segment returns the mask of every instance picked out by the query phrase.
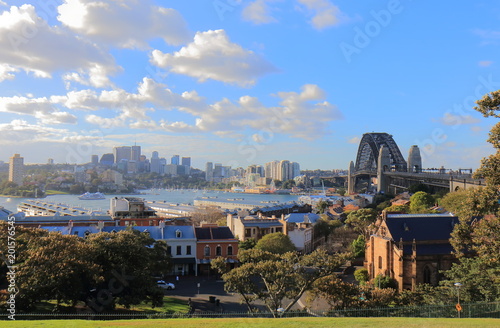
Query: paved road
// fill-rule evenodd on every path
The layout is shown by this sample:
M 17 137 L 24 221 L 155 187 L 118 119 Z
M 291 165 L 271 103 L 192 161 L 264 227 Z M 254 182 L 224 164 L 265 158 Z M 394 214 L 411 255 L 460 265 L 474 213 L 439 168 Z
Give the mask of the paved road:
M 230 294 L 224 291 L 224 284 L 222 280 L 216 280 L 214 276 L 210 277 L 205 276 L 201 277 L 189 276 L 179 276 L 179 280 L 177 282 L 175 277 L 170 277 L 164 280 L 166 281 L 175 283 L 176 289 L 174 290 L 166 290 L 165 295 L 188 301 L 190 298 L 195 312 L 247 312 L 249 308 L 244 304 L 240 304 L 240 296 L 237 294 Z M 217 307 L 216 303 L 209 303 L 209 296 L 214 296 L 219 300 L 219 304 Z M 198 284 L 201 286 L 198 288 Z

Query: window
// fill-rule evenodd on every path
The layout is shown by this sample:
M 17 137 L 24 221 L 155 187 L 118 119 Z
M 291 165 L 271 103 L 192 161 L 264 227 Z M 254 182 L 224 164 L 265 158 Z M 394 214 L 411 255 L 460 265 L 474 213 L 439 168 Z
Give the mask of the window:
M 245 237 L 249 238 L 250 236 L 251 238 L 251 229 L 245 229 Z
M 233 255 L 233 248 L 230 244 L 227 249 L 227 255 Z
M 217 246 L 216 249 L 216 256 L 221 256 L 222 254 L 222 250 L 221 246 Z
M 186 248 L 186 253 L 187 255 L 191 255 L 191 245 L 187 245 Z
M 275 231 L 278 232 L 282 232 L 282 227 L 277 227 Z
M 382 269 L 382 258 L 380 255 L 378 259 L 379 265 L 379 269 Z
M 167 253 L 171 255 L 171 246 L 167 246 Z
M 181 246 L 180 245 L 176 247 L 176 255 L 182 255 Z
M 182 232 L 180 230 L 176 230 L 175 234 L 176 232 L 176 238 L 181 238 L 182 236 Z
M 424 267 L 423 274 L 423 282 L 427 284 L 432 284 L 432 282 L 431 278 L 432 272 L 428 265 Z
M 210 256 L 210 248 L 207 244 L 207 246 L 205 246 L 204 251 L 204 256 Z

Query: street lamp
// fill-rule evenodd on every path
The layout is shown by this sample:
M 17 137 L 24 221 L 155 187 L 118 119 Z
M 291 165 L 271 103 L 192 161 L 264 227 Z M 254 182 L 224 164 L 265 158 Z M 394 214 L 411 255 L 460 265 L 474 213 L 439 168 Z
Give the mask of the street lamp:
M 462 309 L 462 308 L 460 304 L 460 289 L 462 286 L 463 285 L 459 282 L 454 283 L 454 285 L 457 290 L 457 302 L 458 300 L 456 307 L 458 314 L 458 318 L 460 318 L 460 313 Z

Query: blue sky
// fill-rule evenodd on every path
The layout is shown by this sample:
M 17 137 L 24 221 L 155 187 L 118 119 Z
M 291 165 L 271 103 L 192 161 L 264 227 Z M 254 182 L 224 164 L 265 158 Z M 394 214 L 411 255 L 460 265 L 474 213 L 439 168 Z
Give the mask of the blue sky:
M 20 153 L 27 163 L 44 163 L 51 157 L 58 163 L 86 163 L 92 155 L 112 152 L 112 146 L 140 144 L 147 158 L 155 150 L 168 159 L 175 154 L 192 157 L 193 167 L 203 168 L 206 161 L 218 162 L 235 167 L 286 159 L 299 162 L 303 169 L 347 168 L 349 161 L 355 160 L 359 140 L 365 132 L 386 132 L 392 134 L 405 157 L 411 145 L 418 144 L 423 154 L 423 167 L 478 168 L 481 159 L 494 151 L 486 140 L 494 119 L 484 118 L 473 110 L 474 102 L 488 92 L 500 89 L 500 4 L 496 1 L 421 1 L 239 0 L 179 1 L 127 0 L 120 1 L 66 0 L 10 1 L 0 0 L 0 160 L 6 161 L 14 153 Z

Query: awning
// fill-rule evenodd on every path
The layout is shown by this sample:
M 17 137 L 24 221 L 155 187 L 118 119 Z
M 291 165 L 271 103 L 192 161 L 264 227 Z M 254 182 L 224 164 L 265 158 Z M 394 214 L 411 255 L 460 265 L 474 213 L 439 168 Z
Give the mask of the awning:
M 196 259 L 194 258 L 171 258 L 172 264 L 194 264 L 196 263 Z

